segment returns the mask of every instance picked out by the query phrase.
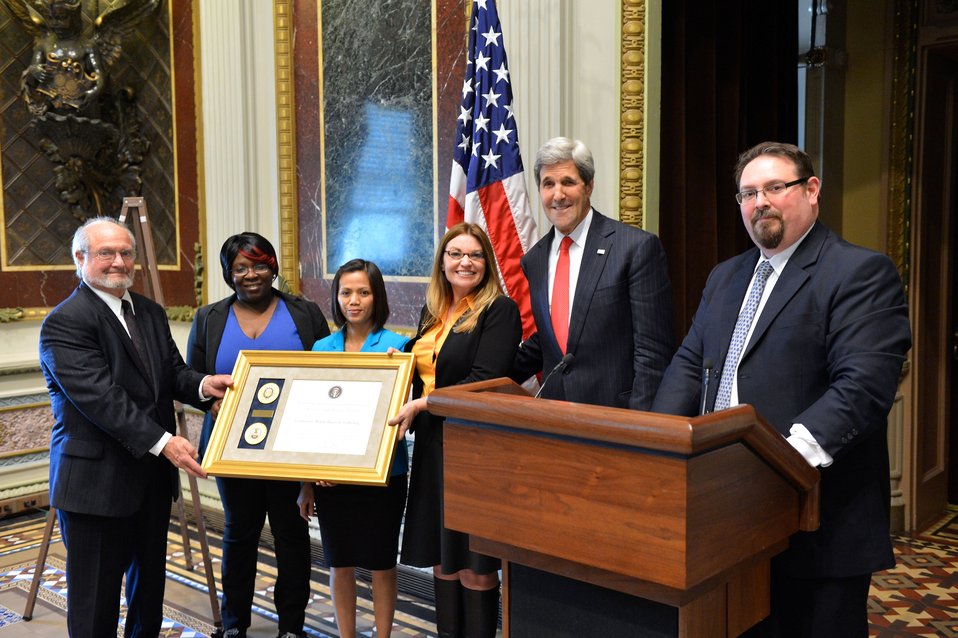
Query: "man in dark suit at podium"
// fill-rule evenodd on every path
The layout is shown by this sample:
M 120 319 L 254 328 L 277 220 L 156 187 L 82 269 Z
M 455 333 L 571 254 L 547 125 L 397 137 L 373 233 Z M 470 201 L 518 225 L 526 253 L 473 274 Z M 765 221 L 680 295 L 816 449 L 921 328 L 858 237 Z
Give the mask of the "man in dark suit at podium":
M 549 140 L 537 151 L 534 170 L 542 206 L 554 227 L 520 260 L 529 285 L 536 332 L 520 345 L 512 378 L 520 383 L 539 371 L 544 372 L 542 397 L 605 406 L 648 410 L 663 372 L 674 350 L 671 293 L 664 250 L 657 236 L 606 217 L 591 208 L 595 169 L 592 154 L 581 141 L 560 137 Z M 562 370 L 555 369 L 567 354 L 573 357 Z
M 820 184 L 809 157 L 794 145 L 770 142 L 755 146 L 740 156 L 735 175 L 742 220 L 756 248 L 718 265 L 710 275 L 689 332 L 665 374 L 652 410 L 689 416 L 742 403 L 752 404 L 820 473 L 820 530 L 794 534 L 786 551 L 772 560 L 771 616 L 747 634 L 766 637 L 851 638 L 868 636 L 866 601 L 872 573 L 895 565 L 890 538 L 890 499 L 887 420 L 911 338 L 906 302 L 898 272 L 886 256 L 845 242 L 817 221 Z M 715 363 L 714 370 L 703 369 L 709 360 Z
M 222 397 L 231 380 L 229 375 L 204 376 L 187 367 L 175 346 L 164 309 L 144 296 L 129 292 L 134 276 L 135 241 L 129 230 L 112 218 L 93 218 L 76 231 L 71 250 L 81 282 L 75 291 L 49 314 L 40 330 L 40 362 L 46 379 L 55 420 L 50 441 L 50 503 L 56 508 L 67 556 L 68 630 L 72 638 L 116 636 L 122 577 L 126 573 L 127 614 L 124 634 L 128 637 L 156 637 L 161 629 L 165 576 L 166 542 L 171 502 L 177 492 L 179 467 L 196 476 L 206 476 L 196 460 L 197 451 L 187 439 L 175 435 L 174 399 L 196 405 L 206 399 Z

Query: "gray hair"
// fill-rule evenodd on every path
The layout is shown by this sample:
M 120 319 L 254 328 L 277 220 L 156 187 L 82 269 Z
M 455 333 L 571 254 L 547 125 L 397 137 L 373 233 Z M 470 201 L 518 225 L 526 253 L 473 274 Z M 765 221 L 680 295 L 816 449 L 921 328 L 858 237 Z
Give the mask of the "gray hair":
M 537 187 L 540 183 L 541 168 L 572 160 L 576 167 L 580 177 L 586 185 L 594 181 L 595 169 L 592 153 L 583 142 L 564 137 L 555 137 L 544 143 L 535 154 L 534 173 Z
M 82 275 L 81 266 L 77 256 L 78 252 L 87 253 L 90 248 L 90 243 L 89 228 L 95 225 L 103 223 L 108 223 L 116 225 L 126 231 L 134 251 L 136 251 L 136 242 L 133 234 L 129 227 L 121 223 L 116 218 L 105 216 L 91 217 L 77 229 L 72 240 L 71 253 L 76 269 L 76 274 L 78 278 L 82 280 Z

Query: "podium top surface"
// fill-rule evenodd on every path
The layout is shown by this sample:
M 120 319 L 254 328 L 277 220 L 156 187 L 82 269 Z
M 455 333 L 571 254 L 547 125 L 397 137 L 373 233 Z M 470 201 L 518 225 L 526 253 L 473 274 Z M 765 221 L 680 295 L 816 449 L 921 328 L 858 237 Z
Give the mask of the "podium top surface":
M 741 405 L 725 410 L 695 417 L 670 415 L 545 399 L 534 399 L 522 388 L 509 379 L 502 378 L 441 388 L 430 394 L 427 401 L 430 413 L 456 420 L 492 425 L 561 437 L 569 437 L 592 442 L 641 448 L 657 452 L 689 457 L 738 442 L 750 447 L 799 491 L 812 491 L 819 482 L 819 471 L 809 465 L 800 454 L 749 405 Z

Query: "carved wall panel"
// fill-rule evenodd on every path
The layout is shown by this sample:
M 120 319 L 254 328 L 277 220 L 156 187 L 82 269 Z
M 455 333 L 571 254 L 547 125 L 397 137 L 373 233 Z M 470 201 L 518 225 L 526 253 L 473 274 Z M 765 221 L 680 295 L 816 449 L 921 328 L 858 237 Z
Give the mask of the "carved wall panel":
M 116 216 L 123 195 L 141 194 L 146 200 L 166 298 L 169 305 L 194 305 L 193 268 L 198 228 L 195 92 L 194 87 L 194 8 L 191 0 L 162 0 L 158 9 L 137 23 L 123 40 L 121 55 L 107 72 L 111 95 L 131 98 L 133 106 L 127 113 L 116 113 L 106 106 L 53 129 L 37 125 L 20 94 L 20 75 L 30 63 L 34 48 L 33 38 L 5 4 L 0 4 L 0 173 L 4 187 L 0 210 L 0 307 L 33 308 L 27 315 L 41 314 L 64 298 L 76 284 L 69 244 L 76 227 L 99 210 Z M 63 159 L 97 152 L 104 136 L 117 136 L 116 128 L 122 132 L 114 143 L 127 146 L 128 157 L 141 152 L 142 160 L 134 172 L 142 183 L 102 194 L 98 202 L 89 197 L 73 202 L 64 201 L 55 173 L 57 165 L 44 151 L 42 138 L 53 139 Z M 94 19 L 118 3 L 105 0 L 81 0 L 84 35 L 92 35 Z M 115 125 L 113 132 L 104 122 Z

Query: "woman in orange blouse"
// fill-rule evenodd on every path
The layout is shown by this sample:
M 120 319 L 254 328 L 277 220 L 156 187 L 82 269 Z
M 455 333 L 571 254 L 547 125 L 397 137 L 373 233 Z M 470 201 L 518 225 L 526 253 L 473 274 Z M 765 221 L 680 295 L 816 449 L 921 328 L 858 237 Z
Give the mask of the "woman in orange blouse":
M 433 389 L 451 385 L 508 376 L 522 334 L 517 305 L 502 293 L 491 243 L 481 226 L 461 222 L 445 234 L 437 252 L 417 335 L 407 346 L 417 358 L 412 398 L 389 423 L 399 426 L 401 437 L 408 430 L 416 434 L 401 556 L 402 563 L 423 567 L 433 566 L 438 636 L 442 638 L 491 638 L 496 634 L 499 602 L 498 560 L 468 550 L 468 535 L 444 528 L 442 513 L 442 441 L 443 419 L 426 412 L 426 398 Z

